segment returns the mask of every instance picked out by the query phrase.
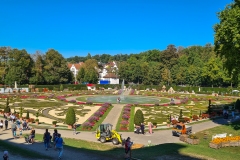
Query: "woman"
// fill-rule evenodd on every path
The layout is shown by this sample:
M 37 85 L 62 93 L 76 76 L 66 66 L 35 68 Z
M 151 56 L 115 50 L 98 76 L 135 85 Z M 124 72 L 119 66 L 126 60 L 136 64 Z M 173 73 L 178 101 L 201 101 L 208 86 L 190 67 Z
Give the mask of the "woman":
M 43 137 L 44 145 L 46 150 L 48 150 L 49 145 L 50 141 L 50 132 L 49 134 L 48 129 L 46 129 L 46 130 Z
M 129 157 L 131 160 L 131 147 L 133 143 L 133 141 L 132 143 L 130 137 L 128 137 L 125 143 L 125 155 L 126 153 L 125 157 L 128 159 Z M 129 154 L 130 152 L 130 156 Z
M 56 148 L 59 152 L 58 159 L 61 159 L 62 158 L 63 150 L 63 146 L 64 142 L 62 138 L 61 139 L 61 134 L 58 134 L 58 136 L 55 140 Z
M 149 132 L 149 134 L 152 134 L 152 128 L 153 124 L 150 122 L 148 122 Z
M 31 143 L 33 144 L 34 142 L 35 135 L 35 131 L 33 127 L 32 130 L 31 130 L 29 138 Z

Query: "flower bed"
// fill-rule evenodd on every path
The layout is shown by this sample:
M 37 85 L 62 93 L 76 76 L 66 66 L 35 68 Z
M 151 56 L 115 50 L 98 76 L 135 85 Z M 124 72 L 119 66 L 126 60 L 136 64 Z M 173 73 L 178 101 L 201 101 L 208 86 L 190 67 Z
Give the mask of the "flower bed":
M 222 138 L 216 138 L 212 140 L 209 144 L 209 147 L 212 148 L 217 149 L 223 147 L 236 146 L 240 146 L 240 136 L 236 136 L 232 137 L 229 136 Z

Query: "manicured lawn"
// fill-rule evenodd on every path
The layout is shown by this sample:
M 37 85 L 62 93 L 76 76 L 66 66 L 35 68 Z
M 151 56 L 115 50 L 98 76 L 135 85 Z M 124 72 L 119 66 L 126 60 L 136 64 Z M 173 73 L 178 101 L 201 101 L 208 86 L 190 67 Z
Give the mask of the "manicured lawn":
M 197 158 L 204 159 L 213 158 L 218 160 L 233 159 L 240 159 L 240 147 L 231 147 L 221 148 L 217 150 L 208 147 L 209 142 L 211 141 L 211 137 L 213 134 L 226 133 L 236 135 L 240 135 L 239 131 L 240 129 L 240 120 L 230 125 L 225 125 L 217 127 L 204 131 L 195 134 L 200 137 L 200 144 L 196 145 L 190 145 L 185 143 L 181 143 L 173 144 L 175 143 L 164 144 L 136 149 L 132 151 L 132 156 L 142 159 L 156 159 L 156 157 L 180 158 L 185 159 L 192 159 Z M 70 147 L 70 148 L 88 152 L 90 153 L 99 154 L 108 157 L 115 157 L 115 159 L 122 159 L 125 150 L 118 145 L 118 147 L 114 146 L 109 141 L 110 145 L 100 143 L 74 139 L 64 138 L 65 143 L 66 141 L 66 146 Z M 42 135 L 37 135 L 36 139 L 42 140 Z M 204 133 L 207 133 L 207 139 L 204 139 Z
M 49 159 L 49 160 L 53 158 L 46 156 L 45 156 L 33 151 L 30 152 L 29 150 L 22 148 L 18 147 L 13 144 L 0 140 L 0 149 L 1 153 L 6 150 L 10 152 L 11 154 L 16 155 L 21 155 L 23 157 L 33 159 Z M 11 160 L 11 157 L 10 158 Z

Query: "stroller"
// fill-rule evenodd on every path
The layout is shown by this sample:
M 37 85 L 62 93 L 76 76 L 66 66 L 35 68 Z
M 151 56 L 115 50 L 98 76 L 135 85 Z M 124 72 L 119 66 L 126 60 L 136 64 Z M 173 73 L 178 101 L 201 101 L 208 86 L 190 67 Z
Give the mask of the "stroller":
M 134 129 L 134 133 L 139 134 L 141 133 L 141 128 L 139 127 Z
M 31 139 L 30 135 L 27 135 L 23 138 L 25 138 L 25 142 L 29 144 L 29 143 L 33 143 L 31 141 Z

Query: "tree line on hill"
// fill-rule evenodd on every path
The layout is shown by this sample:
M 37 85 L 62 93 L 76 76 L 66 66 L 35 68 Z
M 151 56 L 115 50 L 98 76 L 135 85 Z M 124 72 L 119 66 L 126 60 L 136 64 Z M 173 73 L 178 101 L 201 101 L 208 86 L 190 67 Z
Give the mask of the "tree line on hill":
M 65 59 L 58 51 L 51 49 L 44 54 L 37 52 L 31 55 L 24 50 L 13 49 L 5 47 L 0 47 L 0 83 L 13 85 L 15 81 L 21 84 L 64 84 L 73 82 L 74 80 L 72 73 L 67 66 L 67 63 L 78 63 L 80 59 L 84 63 L 83 67 L 79 70 L 76 81 L 83 82 L 98 83 L 98 69 L 102 67 L 100 61 L 106 63 L 113 60 L 117 62 L 119 69 L 115 71 L 120 78 L 120 82 L 123 78 L 126 83 L 132 82 L 134 83 L 148 85 L 174 85 L 209 86 L 237 86 L 239 82 L 238 76 L 231 75 L 223 66 L 225 59 L 220 57 L 215 54 L 213 45 L 207 44 L 204 46 L 193 46 L 185 48 L 172 45 L 167 46 L 165 50 L 161 51 L 156 49 L 142 52 L 138 54 L 120 55 L 113 55 L 113 56 L 105 54 L 105 59 L 103 59 L 97 55 L 91 57 L 90 53 L 85 57 L 81 57 L 75 56 L 76 59 L 69 58 Z

